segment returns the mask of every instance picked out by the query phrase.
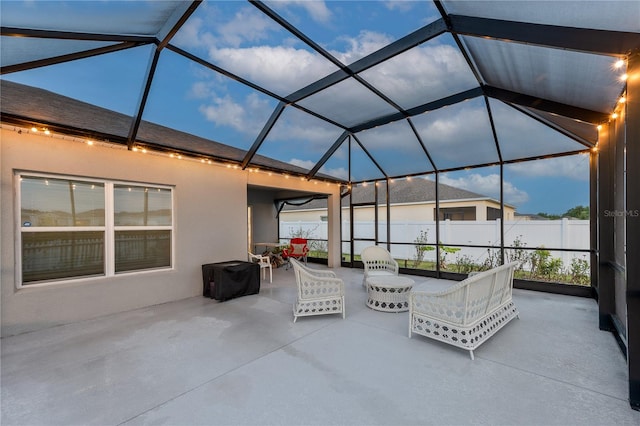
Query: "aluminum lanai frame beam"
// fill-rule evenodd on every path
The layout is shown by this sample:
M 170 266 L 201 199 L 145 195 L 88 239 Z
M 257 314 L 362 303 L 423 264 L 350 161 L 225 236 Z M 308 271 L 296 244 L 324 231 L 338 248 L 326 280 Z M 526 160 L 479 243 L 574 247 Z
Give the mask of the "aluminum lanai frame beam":
M 485 105 L 487 112 L 492 133 L 498 156 L 500 163 L 502 163 L 503 159 L 500 147 L 499 140 L 495 126 L 495 122 L 493 118 L 493 115 L 488 98 L 484 96 Z
M 456 44 L 459 50 L 463 56 L 474 76 L 479 85 L 481 85 L 485 83 L 479 70 L 477 66 L 471 57 L 469 53 L 462 43 L 458 34 L 452 31 L 452 24 L 450 18 L 440 0 L 434 0 L 434 4 L 441 15 L 447 27 L 447 31 L 450 33 Z
M 12 27 L 6 27 L 0 27 L 0 36 L 22 37 L 56 39 L 71 40 L 94 41 L 117 42 L 126 42 L 147 44 L 158 42 L 157 38 L 153 36 L 125 35 L 92 33 L 52 30 L 31 29 Z
M 450 96 L 409 109 L 406 112 L 410 117 L 457 103 L 483 95 L 483 88 L 477 87 Z M 356 133 L 360 131 L 365 130 L 396 121 L 407 118 L 404 114 L 398 112 L 363 123 L 349 129 L 352 133 Z
M 2 67 L 0 73 L 5 74 L 37 68 L 89 57 L 158 42 L 156 38 L 152 36 L 148 36 L 101 34 L 52 30 L 29 29 L 13 27 L 0 27 L 0 35 L 10 37 L 19 37 L 49 39 L 111 42 L 120 44 L 91 49 L 44 59 L 16 64 L 10 66 Z
M 166 48 L 169 50 L 197 63 L 202 66 L 212 70 L 229 78 L 237 82 L 247 86 L 266 95 L 278 100 L 280 102 L 288 103 L 288 100 L 262 87 L 226 70 L 193 54 L 171 44 L 168 44 Z
M 510 160 L 503 160 L 504 165 L 520 163 L 529 161 L 562 157 L 588 153 L 591 151 L 585 148 L 584 150 L 579 150 L 554 154 L 541 155 Z M 459 171 L 500 165 L 500 161 L 496 161 L 492 162 L 470 165 L 460 166 L 438 170 L 438 173 L 446 173 Z M 433 171 L 426 171 L 424 172 L 419 172 L 407 174 L 388 176 L 391 179 L 399 179 L 407 177 L 411 177 L 422 176 L 434 173 Z M 366 179 L 361 181 L 355 181 L 352 183 L 358 183 L 367 181 Z
M 247 80 L 222 68 L 169 43 L 166 48 L 182 56 L 231 79 L 239 83 L 247 86 L 257 91 L 286 104 L 290 104 L 290 100 L 270 91 L 265 88 Z M 290 105 L 320 119 L 344 130 L 345 126 L 308 109 L 298 105 Z
M 319 170 L 328 160 L 342 144 L 347 137 L 348 137 L 350 132 L 344 131 L 337 139 L 327 152 L 323 156 L 316 164 L 311 171 L 307 174 L 307 179 L 313 178 Z
M 558 102 L 540 98 L 492 86 L 486 85 L 481 88 L 485 95 L 505 102 L 535 108 L 544 111 L 553 113 L 591 123 L 600 123 L 605 122 L 609 119 L 609 115 L 605 113 L 582 108 L 569 105 Z
M 242 162 L 242 169 L 245 169 L 251 161 L 254 156 L 275 124 L 278 119 L 284 110 L 287 105 L 283 102 L 279 102 L 269 118 L 263 127 L 260 133 L 250 148 L 247 152 Z
M 355 134 L 351 134 L 351 136 L 356 142 L 364 152 L 374 164 L 383 175 L 383 177 L 388 179 L 389 177 L 388 175 L 383 169 L 380 165 L 373 157 L 370 153 L 364 146 Z
M 601 30 L 530 23 L 457 15 L 448 15 L 451 25 L 451 31 L 457 34 L 504 40 L 591 53 L 625 55 L 640 46 L 640 34 L 636 33 L 606 30 Z
M 373 93 L 397 110 L 404 113 L 404 110 L 396 103 L 381 92 L 375 87 L 357 75 L 327 51 L 270 8 L 260 1 L 256 0 L 249 0 L 249 2 L 270 18 L 294 35 L 318 53 L 324 57 L 368 89 Z
M 410 118 L 407 118 L 406 122 L 407 121 L 425 154 L 427 157 L 432 167 L 434 172 L 438 172 L 438 170 L 433 159 L 432 158 L 421 137 Z
M 446 32 L 447 28 L 442 19 L 438 20 L 370 54 L 347 66 L 348 72 L 343 69 L 337 71 L 293 93 L 286 97 L 290 102 L 297 102 L 311 95 L 327 88 L 349 77 L 353 74 L 357 74 L 383 62 L 418 45 L 430 40 Z
M 546 126 L 583 145 L 588 148 L 593 148 L 596 144 L 581 137 L 546 119 L 530 111 L 519 105 L 507 103 L 507 105 L 537 121 Z
M 59 64 L 76 60 L 124 50 L 145 45 L 151 43 L 131 42 L 123 42 L 118 44 L 77 52 L 42 59 L 6 66 L 0 68 L 0 75 L 11 74 L 9 73 L 19 72 L 51 65 Z
M 144 86 L 140 96 L 140 100 L 138 104 L 137 112 L 133 117 L 131 125 L 128 133 L 127 142 L 127 146 L 129 150 L 133 149 L 146 103 L 159 58 L 161 50 L 155 49 L 152 53 L 148 67 Z
M 158 31 L 157 36 L 160 41 L 158 45 L 159 50 L 166 47 L 170 41 L 191 16 L 202 2 L 204 0 L 194 0 L 193 2 L 181 2 L 182 8 L 177 8 L 169 19 L 165 23 L 162 28 Z
M 193 1 L 186 6 L 182 14 L 173 14 L 173 22 L 167 21 L 163 29 L 166 34 L 162 40 L 158 41 L 150 62 L 146 76 L 145 81 L 136 113 L 133 118 L 131 126 L 128 135 L 127 145 L 129 150 L 133 149 L 133 146 L 135 142 L 148 97 L 160 54 L 180 28 L 188 19 L 199 5 L 201 1 Z
M 505 229 L 504 225 L 505 219 L 504 185 L 504 163 L 499 141 L 492 112 L 488 97 L 483 96 L 491 129 L 499 160 L 500 174 L 500 216 L 501 220 L 500 227 L 500 258 L 502 263 L 505 264 Z

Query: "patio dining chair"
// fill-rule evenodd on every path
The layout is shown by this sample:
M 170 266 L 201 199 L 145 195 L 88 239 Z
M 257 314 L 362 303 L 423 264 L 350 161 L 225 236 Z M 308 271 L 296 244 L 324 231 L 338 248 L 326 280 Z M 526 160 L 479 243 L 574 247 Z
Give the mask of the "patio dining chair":
M 268 267 L 270 278 L 270 283 L 272 283 L 272 267 L 270 257 L 267 255 L 258 255 L 248 252 L 250 262 L 258 263 L 262 272 L 262 280 L 266 279 L 265 274 L 266 276 L 266 270 Z

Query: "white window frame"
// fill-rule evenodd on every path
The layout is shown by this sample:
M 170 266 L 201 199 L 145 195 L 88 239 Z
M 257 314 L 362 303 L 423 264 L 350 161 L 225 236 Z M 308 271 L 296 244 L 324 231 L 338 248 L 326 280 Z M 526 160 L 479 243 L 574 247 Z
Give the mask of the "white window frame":
M 40 287 L 80 281 L 88 281 L 105 279 L 116 276 L 130 275 L 175 270 L 175 186 L 163 184 L 101 179 L 79 176 L 22 171 L 14 171 L 16 201 L 15 210 L 16 236 L 15 241 L 16 289 Z M 21 181 L 23 176 L 28 177 L 75 180 L 90 183 L 98 183 L 104 185 L 105 207 L 105 226 L 63 227 L 24 227 L 22 221 Z M 52 280 L 47 280 L 24 284 L 22 280 L 22 232 L 54 232 L 62 230 L 77 232 L 87 231 L 104 232 L 104 274 L 71 277 Z M 124 185 L 169 190 L 171 194 L 171 225 L 161 226 L 116 226 L 114 206 L 115 202 L 114 189 L 115 185 Z M 136 231 L 138 230 L 150 231 L 157 230 L 167 230 L 171 232 L 170 265 L 165 267 L 152 268 L 119 272 L 115 272 L 115 231 Z

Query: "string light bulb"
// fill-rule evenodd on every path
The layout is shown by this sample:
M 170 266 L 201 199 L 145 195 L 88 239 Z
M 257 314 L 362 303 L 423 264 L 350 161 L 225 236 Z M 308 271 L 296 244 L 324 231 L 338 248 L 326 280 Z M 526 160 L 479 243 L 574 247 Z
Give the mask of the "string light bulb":
M 626 99 L 623 95 L 618 101 L 618 103 L 623 104 L 626 102 Z
M 614 112 L 611 116 L 612 119 L 616 119 L 618 118 L 618 114 Z
M 619 69 L 623 67 L 625 63 L 625 60 L 623 59 L 619 59 L 619 60 L 615 62 L 614 67 L 617 69 Z

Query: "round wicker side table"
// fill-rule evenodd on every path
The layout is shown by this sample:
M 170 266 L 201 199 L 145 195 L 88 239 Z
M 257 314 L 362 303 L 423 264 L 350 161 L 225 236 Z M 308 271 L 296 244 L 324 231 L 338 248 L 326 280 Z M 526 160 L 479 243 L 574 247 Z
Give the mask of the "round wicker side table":
M 409 310 L 409 304 L 408 297 L 414 283 L 412 279 L 393 275 L 395 276 L 378 276 L 370 277 L 366 280 L 368 297 L 366 304 L 369 308 L 384 312 L 403 312 Z

